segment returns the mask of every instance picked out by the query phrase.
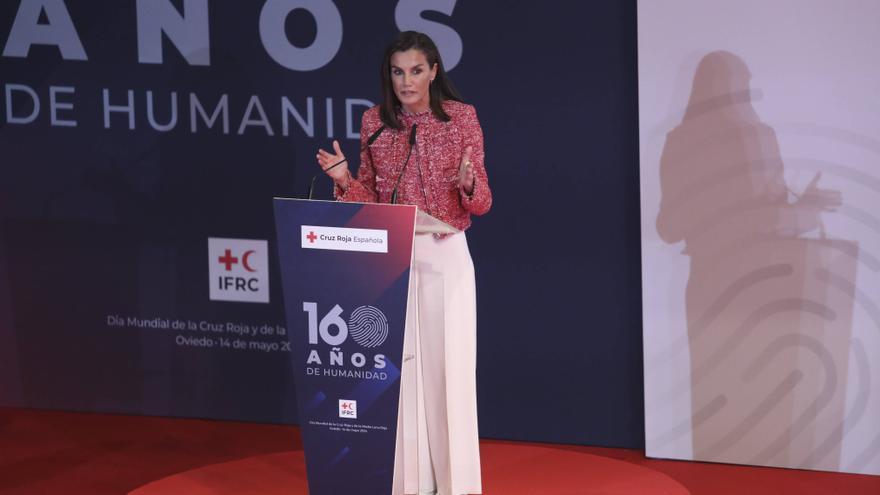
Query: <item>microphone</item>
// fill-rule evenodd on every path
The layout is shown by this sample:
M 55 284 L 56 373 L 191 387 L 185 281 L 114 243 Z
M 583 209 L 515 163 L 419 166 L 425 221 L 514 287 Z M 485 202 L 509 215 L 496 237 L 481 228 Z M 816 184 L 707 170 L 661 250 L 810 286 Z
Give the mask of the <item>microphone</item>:
M 386 125 L 383 124 L 375 131 L 369 137 L 365 145 L 360 148 L 360 152 L 372 145 L 378 138 L 382 132 L 386 129 Z M 313 195 L 313 191 L 316 179 L 322 173 L 318 173 L 313 176 L 310 182 L 307 199 L 311 200 Z M 324 173 L 337 166 L 347 161 L 347 157 L 337 162 L 323 170 Z
M 382 132 L 386 129 L 386 125 L 383 124 L 369 137 L 367 141 L 366 146 L 367 147 L 371 146 L 377 139 Z
M 406 168 L 410 159 L 412 151 L 415 145 L 416 137 L 417 124 L 414 123 L 412 126 L 409 138 L 409 149 L 404 164 L 398 177 L 394 188 L 392 192 L 391 199 L 391 204 L 396 204 L 399 185 Z

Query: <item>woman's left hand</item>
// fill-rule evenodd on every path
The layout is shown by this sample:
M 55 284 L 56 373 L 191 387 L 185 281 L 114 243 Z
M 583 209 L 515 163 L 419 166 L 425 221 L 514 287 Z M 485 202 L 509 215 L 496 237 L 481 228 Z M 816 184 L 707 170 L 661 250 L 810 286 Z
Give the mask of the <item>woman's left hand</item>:
M 459 184 L 468 195 L 472 194 L 474 185 L 474 176 L 475 178 L 473 167 L 470 158 L 472 151 L 472 147 L 468 146 L 463 153 L 460 165 Z

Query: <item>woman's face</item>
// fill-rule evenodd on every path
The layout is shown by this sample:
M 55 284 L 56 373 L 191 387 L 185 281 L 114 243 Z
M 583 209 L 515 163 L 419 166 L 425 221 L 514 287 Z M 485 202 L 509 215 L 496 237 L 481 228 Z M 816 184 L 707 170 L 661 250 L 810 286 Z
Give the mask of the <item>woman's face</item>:
M 425 55 L 422 51 L 415 49 L 395 52 L 391 55 L 390 61 L 393 89 L 404 110 L 411 113 L 417 113 L 427 110 L 430 104 L 429 87 L 437 72 L 437 64 L 430 68 Z

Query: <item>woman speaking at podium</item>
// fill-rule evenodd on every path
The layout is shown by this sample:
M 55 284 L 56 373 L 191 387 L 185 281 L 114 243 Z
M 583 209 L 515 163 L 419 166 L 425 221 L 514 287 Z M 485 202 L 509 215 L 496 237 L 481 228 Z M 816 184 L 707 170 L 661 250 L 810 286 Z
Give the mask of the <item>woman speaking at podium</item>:
M 393 493 L 457 495 L 481 493 L 476 397 L 476 298 L 473 266 L 464 231 L 471 225 L 470 216 L 486 214 L 492 201 L 484 164 L 483 134 L 473 106 L 464 104 L 444 69 L 436 44 L 423 33 L 409 31 L 400 33 L 384 52 L 381 70 L 383 102 L 365 112 L 362 119 L 360 164 L 356 178 L 351 175 L 337 140 L 333 142 L 333 152 L 318 150 L 317 161 L 335 183 L 335 196 L 343 201 L 411 204 L 462 231 L 444 235 L 419 234 L 415 236 L 401 383 Z

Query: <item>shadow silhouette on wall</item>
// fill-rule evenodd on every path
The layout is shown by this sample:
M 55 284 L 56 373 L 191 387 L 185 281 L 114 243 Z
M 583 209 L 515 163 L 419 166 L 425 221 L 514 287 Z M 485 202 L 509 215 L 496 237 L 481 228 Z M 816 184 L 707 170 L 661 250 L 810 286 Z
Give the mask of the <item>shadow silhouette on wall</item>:
M 745 62 L 731 52 L 717 51 L 704 56 L 696 69 L 689 101 L 680 124 L 668 133 L 660 164 L 662 196 L 657 222 L 658 233 L 666 243 L 684 242 L 683 254 L 690 258 L 690 272 L 685 295 L 690 357 L 691 421 L 694 460 L 833 470 L 839 468 L 853 305 L 852 295 L 831 288 L 829 276 L 855 281 L 858 246 L 853 242 L 826 238 L 821 215 L 833 212 L 843 203 L 840 192 L 820 188 L 821 172 L 816 174 L 803 192 L 795 194 L 786 183 L 780 150 L 774 130 L 762 121 L 752 105 L 751 74 Z

